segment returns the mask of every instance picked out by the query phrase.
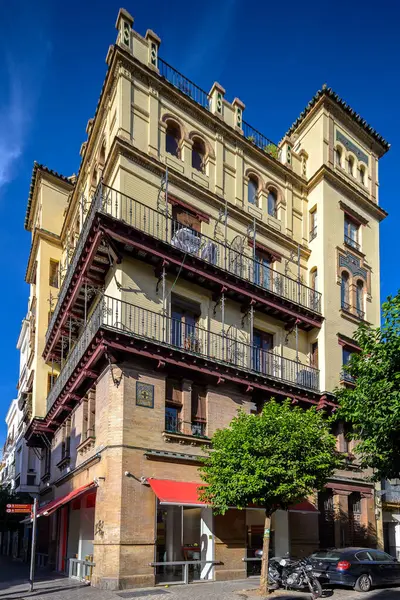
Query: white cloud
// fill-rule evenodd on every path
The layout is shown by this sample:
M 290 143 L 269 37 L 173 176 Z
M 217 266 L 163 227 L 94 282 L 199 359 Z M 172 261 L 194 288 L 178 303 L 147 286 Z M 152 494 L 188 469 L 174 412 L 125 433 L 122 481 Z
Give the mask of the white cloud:
M 18 75 L 10 72 L 8 89 L 9 89 L 8 95 L 5 99 L 0 107 L 0 187 L 9 181 L 12 177 L 13 169 L 15 161 L 21 156 L 25 140 L 25 133 L 28 126 L 29 118 L 29 100 L 27 103 L 24 98 L 22 85 Z

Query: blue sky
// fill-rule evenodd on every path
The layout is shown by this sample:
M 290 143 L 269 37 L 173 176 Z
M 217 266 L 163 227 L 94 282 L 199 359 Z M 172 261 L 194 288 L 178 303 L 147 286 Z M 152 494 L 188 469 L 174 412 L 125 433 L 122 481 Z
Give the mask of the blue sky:
M 398 29 L 400 10 L 395 1 L 383 0 L 378 3 L 366 0 L 360 5 L 339 0 L 334 3 L 288 1 L 284 3 L 255 0 L 204 0 L 194 8 L 187 0 L 154 0 L 150 2 L 126 2 L 124 6 L 135 18 L 135 29 L 144 34 L 149 27 L 162 38 L 160 56 L 207 91 L 216 80 L 226 88 L 228 101 L 237 96 L 246 103 L 245 119 L 271 139 L 278 142 L 319 87 L 326 82 L 392 144 L 392 149 L 383 159 L 380 166 L 381 204 L 391 214 L 381 227 L 381 289 L 383 298 L 400 288 L 400 270 L 395 259 L 400 211 L 398 204 L 398 164 L 400 159 L 398 93 L 399 36 Z M 3 419 L 11 399 L 15 397 L 18 374 L 18 353 L 15 347 L 22 319 L 27 309 L 28 287 L 24 280 L 31 238 L 23 226 L 33 161 L 41 162 L 67 176 L 78 171 L 79 149 L 86 136 L 85 129 L 88 118 L 93 116 L 106 69 L 105 58 L 109 44 L 115 41 L 116 31 L 114 27 L 121 0 L 69 1 L 41 0 L 35 3 L 19 0 L 10 3 L 0 0 L 0 255 L 3 286 L 1 290 L 2 339 L 0 346 L 0 441 L 6 431 Z

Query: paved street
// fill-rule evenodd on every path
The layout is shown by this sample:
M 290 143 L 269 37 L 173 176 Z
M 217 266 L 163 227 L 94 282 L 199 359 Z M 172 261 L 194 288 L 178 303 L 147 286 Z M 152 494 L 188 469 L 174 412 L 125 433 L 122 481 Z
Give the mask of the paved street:
M 258 580 L 254 579 L 230 582 L 214 582 L 197 584 L 129 590 L 114 592 L 99 590 L 73 580 L 39 571 L 37 581 L 33 592 L 29 593 L 29 571 L 27 566 L 12 562 L 0 556 L 0 600 L 16 600 L 30 598 L 37 600 L 184 600 L 256 600 L 260 598 L 256 591 Z M 384 589 L 374 590 L 367 594 L 361 594 L 350 590 L 338 589 L 332 590 L 327 588 L 324 592 L 324 597 L 334 600 L 400 600 L 400 587 L 392 589 Z M 279 592 L 270 596 L 270 600 L 309 600 L 310 596 L 306 594 L 287 592 Z

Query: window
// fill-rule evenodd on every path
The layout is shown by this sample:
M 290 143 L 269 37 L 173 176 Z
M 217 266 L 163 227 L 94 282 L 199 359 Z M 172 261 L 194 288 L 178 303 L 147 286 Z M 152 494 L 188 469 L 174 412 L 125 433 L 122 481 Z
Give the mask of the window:
M 50 259 L 49 274 L 49 285 L 53 287 L 58 288 L 59 286 L 59 261 L 51 260 Z
M 342 151 L 340 147 L 337 147 L 335 150 L 335 162 L 337 166 L 341 167 L 342 165 Z
M 315 268 L 311 270 L 310 277 L 310 289 L 311 287 L 310 296 L 310 308 L 314 310 L 320 310 L 320 297 L 318 293 L 318 270 Z
M 201 352 L 201 345 L 200 332 L 197 326 L 197 321 L 200 315 L 200 308 L 177 298 L 171 305 L 171 344 L 193 352 Z
M 268 214 L 276 218 L 277 218 L 277 194 L 274 190 L 270 190 L 268 194 Z
M 179 144 L 181 137 L 181 132 L 179 127 L 175 122 L 168 121 L 167 125 L 166 136 L 166 145 L 165 149 L 167 153 L 177 157 L 178 158 L 180 157 Z
M 352 156 L 351 155 L 348 159 L 348 171 L 349 175 L 353 176 L 354 174 L 354 160 Z
M 310 281 L 311 283 L 311 287 L 313 291 L 318 291 L 318 272 L 316 268 L 312 270 L 310 275 L 311 275 Z
M 362 165 L 359 170 L 360 179 L 360 183 L 363 185 L 365 185 L 365 169 Z
M 248 185 L 248 200 L 249 204 L 252 204 L 257 205 L 258 203 L 258 192 L 259 184 L 258 180 L 255 176 L 251 175 L 249 176 Z
M 47 390 L 47 394 L 49 394 L 57 379 L 58 375 L 53 373 L 48 373 Z
M 30 486 L 34 486 L 36 482 L 36 475 L 32 474 L 28 474 L 27 477 L 27 485 Z
M 347 365 L 352 355 L 351 351 L 343 347 L 342 352 L 342 365 L 345 366 Z M 352 375 L 345 370 L 343 370 L 341 376 L 341 380 L 347 382 L 353 383 L 354 379 Z
M 317 368 L 318 368 L 318 341 L 315 341 L 315 342 L 311 344 L 310 363 L 312 367 Z
M 273 356 L 272 352 L 273 348 L 273 335 L 269 333 L 257 330 L 254 330 L 253 335 L 253 369 L 262 373 L 273 375 Z
M 350 309 L 349 298 L 349 276 L 347 272 L 343 272 L 341 276 L 341 308 L 348 310 Z
M 46 477 L 45 476 L 50 474 L 51 466 L 51 450 L 47 445 L 42 451 L 42 477 Z
M 357 282 L 356 289 L 356 312 L 358 317 L 363 318 L 365 313 L 364 312 L 364 284 L 362 280 L 358 280 Z
M 205 146 L 203 141 L 199 138 L 194 138 L 193 142 L 192 153 L 192 168 L 204 173 L 205 150 Z
M 83 401 L 82 407 L 83 411 L 82 434 L 82 441 L 83 441 L 89 438 L 94 438 L 95 436 L 95 390 L 93 389 L 87 393 L 87 397 Z
M 349 510 L 350 514 L 355 515 L 360 515 L 361 513 L 361 496 L 359 492 L 354 492 L 349 495 Z
M 172 210 L 173 226 L 173 233 L 182 228 L 183 227 L 188 227 L 196 232 L 201 233 L 201 221 L 195 214 L 191 213 L 177 205 L 175 205 Z
M 372 560 L 379 562 L 393 563 L 395 562 L 393 557 L 385 553 L 385 552 L 373 549 L 371 549 L 367 552 L 372 556 Z
M 62 441 L 61 450 L 62 460 L 70 457 L 70 447 L 71 425 L 71 418 L 69 417 L 64 423 L 62 427 Z
M 317 237 L 317 211 L 315 208 L 310 214 L 310 231 L 309 240 L 310 242 Z
M 205 436 L 206 428 L 206 389 L 202 386 L 196 385 L 192 385 L 191 401 L 192 417 L 191 431 L 192 435 L 201 436 Z
M 362 552 L 358 552 L 356 555 L 357 560 L 361 562 L 371 561 L 372 560 L 371 556 L 370 551 L 360 551 Z
M 273 279 L 273 274 L 272 270 L 273 266 L 273 261 L 271 257 L 266 254 L 261 252 L 257 252 L 255 257 L 254 272 L 254 282 L 259 285 L 267 289 L 270 289 Z
M 171 432 L 181 432 L 181 422 L 180 415 L 182 407 L 182 403 L 183 395 L 181 383 L 177 381 L 168 378 L 166 382 L 166 397 L 165 420 L 165 430 Z
M 345 243 L 349 245 L 356 250 L 360 250 L 359 235 L 359 224 L 353 220 L 347 215 L 345 215 L 344 220 L 344 239 Z

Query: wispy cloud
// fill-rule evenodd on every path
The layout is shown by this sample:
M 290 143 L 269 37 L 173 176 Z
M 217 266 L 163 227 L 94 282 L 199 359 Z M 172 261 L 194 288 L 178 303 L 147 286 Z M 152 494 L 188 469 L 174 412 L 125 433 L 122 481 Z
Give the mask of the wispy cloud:
M 27 102 L 24 100 L 23 85 L 17 73 L 9 72 L 8 92 L 8 97 L 5 98 L 0 106 L 0 187 L 6 183 L 11 179 L 13 166 L 15 162 L 21 155 L 25 140 L 25 132 L 29 122 L 29 107 L 26 106 Z
M 29 20 L 30 24 L 27 35 L 21 38 L 10 33 L 14 28 L 8 26 L 7 19 L 12 11 L 5 13 L 6 18 L 0 28 L 0 36 L 2 43 L 0 47 L 0 76 L 2 83 L 0 91 L 0 189 L 15 176 L 15 167 L 22 154 L 28 138 L 35 113 L 51 48 L 51 44 L 45 34 L 39 15 L 32 14 Z

